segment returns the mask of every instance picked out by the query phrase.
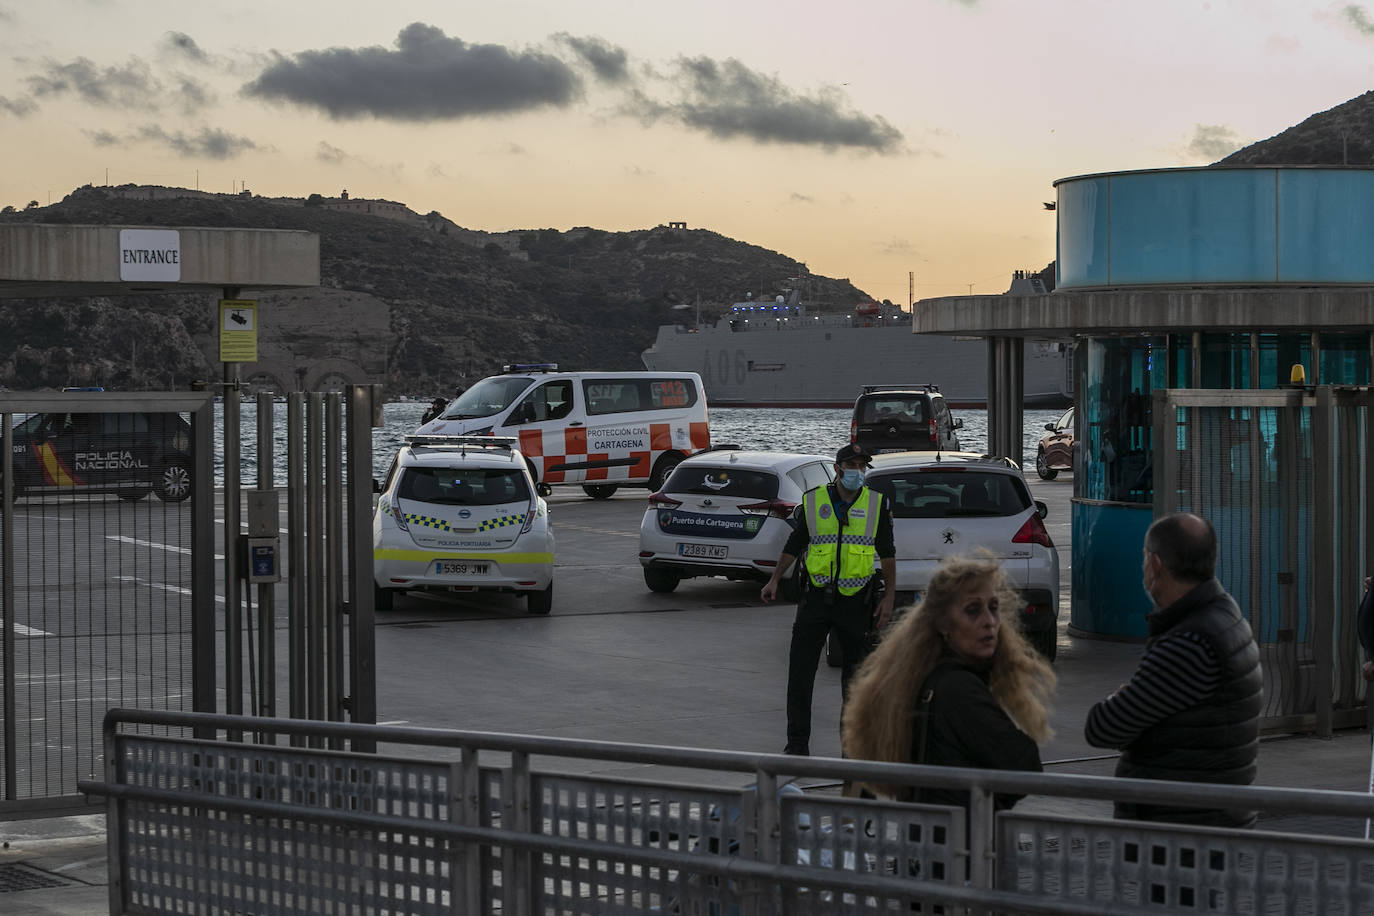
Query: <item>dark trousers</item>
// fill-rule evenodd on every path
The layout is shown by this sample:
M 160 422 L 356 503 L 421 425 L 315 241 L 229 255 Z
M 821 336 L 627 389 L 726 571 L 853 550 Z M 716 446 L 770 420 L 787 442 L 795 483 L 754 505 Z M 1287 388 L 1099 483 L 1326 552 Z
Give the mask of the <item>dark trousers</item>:
M 871 611 L 869 598 L 866 591 L 850 596 L 836 595 L 833 605 L 825 606 L 821 589 L 807 588 L 799 605 L 792 630 L 787 691 L 787 744 L 793 747 L 807 747 L 810 739 L 813 689 L 818 664 L 829 632 L 834 628 L 843 654 L 842 675 L 842 698 L 846 696 L 850 678 L 867 653 L 866 635 L 870 628 Z

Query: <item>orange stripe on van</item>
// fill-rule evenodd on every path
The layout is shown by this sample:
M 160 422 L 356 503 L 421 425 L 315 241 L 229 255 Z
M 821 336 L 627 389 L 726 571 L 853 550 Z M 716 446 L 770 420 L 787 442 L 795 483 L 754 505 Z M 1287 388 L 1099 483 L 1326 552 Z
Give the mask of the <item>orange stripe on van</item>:
M 690 437 L 691 445 L 694 450 L 710 448 L 710 441 L 709 424 L 705 422 L 692 422 L 690 425 Z
M 636 462 L 629 469 L 629 478 L 646 479 L 650 476 L 651 470 L 651 464 L 652 452 L 632 451 L 629 456 Z
M 520 451 L 527 457 L 541 457 L 543 453 L 543 435 L 541 430 L 520 430 L 518 434 Z
M 608 479 L 609 467 L 589 467 L 586 472 L 586 480 L 604 480 Z M 594 462 L 602 462 L 609 461 L 611 456 L 609 454 L 597 453 L 587 455 L 588 460 Z
M 667 423 L 650 423 L 650 449 L 658 451 L 665 451 L 672 448 L 671 425 Z
M 586 434 L 585 428 L 569 428 L 564 431 L 565 443 L 565 456 L 579 455 L 584 457 L 587 453 Z

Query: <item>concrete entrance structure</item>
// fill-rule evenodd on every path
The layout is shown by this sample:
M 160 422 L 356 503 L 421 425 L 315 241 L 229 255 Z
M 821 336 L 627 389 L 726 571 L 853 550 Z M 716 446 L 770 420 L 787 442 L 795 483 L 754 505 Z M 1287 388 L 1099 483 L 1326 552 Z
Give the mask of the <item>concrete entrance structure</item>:
M 309 232 L 290 230 L 19 224 L 0 225 L 0 297 L 21 298 L 83 296 L 111 296 L 153 293 L 220 292 L 226 289 L 274 289 L 320 285 L 319 235 Z M 130 233 L 168 233 L 144 238 L 160 238 L 168 243 L 175 242 L 175 264 L 165 260 L 140 264 L 128 252 L 128 243 L 141 237 Z
M 1007 341 L 1026 336 L 1075 337 L 1076 454 L 1073 504 L 1072 631 L 1080 635 L 1143 637 L 1148 600 L 1141 590 L 1122 586 L 1139 580 L 1140 546 L 1153 513 L 1150 393 L 1161 388 L 1260 389 L 1286 385 L 1293 364 L 1304 365 L 1308 385 L 1369 385 L 1374 351 L 1374 169 L 1337 167 L 1183 169 L 1095 174 L 1059 180 L 1057 186 L 1057 287 L 1052 295 L 947 297 L 918 302 L 913 321 L 915 333 L 987 335 L 992 355 L 1007 351 Z M 990 451 L 1019 455 L 1022 429 L 1012 400 L 989 403 Z M 1016 367 L 993 360 L 989 371 L 1003 379 Z

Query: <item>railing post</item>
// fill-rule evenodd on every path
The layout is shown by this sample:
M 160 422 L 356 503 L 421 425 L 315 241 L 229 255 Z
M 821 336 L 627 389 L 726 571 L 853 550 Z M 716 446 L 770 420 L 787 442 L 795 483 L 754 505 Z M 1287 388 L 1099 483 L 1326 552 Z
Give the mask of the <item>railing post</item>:
M 969 828 L 969 882 L 971 887 L 977 889 L 988 889 L 992 887 L 995 877 L 993 866 L 996 854 L 993 845 L 993 821 L 995 810 L 993 792 L 976 783 L 970 787 Z M 975 916 L 986 911 L 977 907 L 973 912 Z
M 106 827 L 108 899 L 110 914 L 120 914 L 126 911 L 124 896 L 125 890 L 126 852 L 124 842 L 127 801 L 112 795 L 107 804 L 107 820 Z M 120 785 L 119 762 L 116 755 L 118 725 L 107 717 L 103 725 L 104 769 L 106 782 L 111 785 Z
M 535 884 L 534 853 L 524 847 L 506 851 L 507 863 L 506 874 L 511 880 L 511 889 L 506 896 L 507 905 L 513 903 L 513 913 L 524 916 L 535 912 L 536 901 L 540 898 Z M 534 816 L 529 754 L 522 751 L 513 751 L 511 757 L 510 777 L 511 821 L 513 830 L 520 833 L 534 833 L 533 824 Z
M 778 794 L 777 774 L 758 766 L 756 770 L 757 811 L 757 844 L 759 860 L 769 864 L 780 864 L 780 837 L 781 827 Z M 759 892 L 749 895 L 758 911 L 768 909 L 757 902 L 766 894 L 770 897 L 779 896 L 765 885 L 761 887 L 755 884 Z

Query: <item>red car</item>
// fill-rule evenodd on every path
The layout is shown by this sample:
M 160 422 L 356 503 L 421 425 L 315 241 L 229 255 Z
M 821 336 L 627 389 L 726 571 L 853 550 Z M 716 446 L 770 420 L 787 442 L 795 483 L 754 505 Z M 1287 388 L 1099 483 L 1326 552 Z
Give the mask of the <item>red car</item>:
M 1039 477 L 1045 480 L 1054 480 L 1060 470 L 1073 471 L 1074 419 L 1074 408 L 1070 408 L 1055 422 L 1044 425 L 1047 432 L 1041 439 L 1038 445 L 1036 457 L 1036 470 Z

